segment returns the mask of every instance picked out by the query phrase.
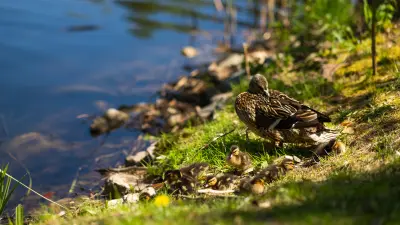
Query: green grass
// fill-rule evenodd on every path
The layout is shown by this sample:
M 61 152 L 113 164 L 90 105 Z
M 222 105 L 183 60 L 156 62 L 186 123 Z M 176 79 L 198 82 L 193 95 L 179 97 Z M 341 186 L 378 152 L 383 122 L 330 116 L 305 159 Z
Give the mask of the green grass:
M 8 202 L 12 194 L 15 190 L 18 184 L 16 183 L 13 185 L 11 185 L 11 181 L 12 179 L 8 176 L 7 175 L 8 165 L 7 165 L 3 167 L 0 167 L 0 217 L 3 216 L 3 213 Z

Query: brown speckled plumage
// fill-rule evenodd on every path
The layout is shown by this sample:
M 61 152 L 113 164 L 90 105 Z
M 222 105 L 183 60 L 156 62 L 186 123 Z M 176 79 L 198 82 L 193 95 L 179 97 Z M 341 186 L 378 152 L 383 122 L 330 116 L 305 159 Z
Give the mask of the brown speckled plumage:
M 235 189 L 238 185 L 240 180 L 239 178 L 241 177 L 229 174 L 223 174 L 225 175 L 215 176 L 213 175 L 208 177 L 206 181 L 205 187 L 207 188 L 210 187 L 215 190 L 230 190 Z
M 258 74 L 254 75 L 249 85 L 249 90 L 238 95 L 235 102 L 235 110 L 240 120 L 246 124 L 249 129 L 257 135 L 264 138 L 271 139 L 276 142 L 301 143 L 318 144 L 325 143 L 339 135 L 334 131 L 326 129 L 323 124 L 325 122 L 330 122 L 330 118 L 323 114 L 278 91 L 268 89 L 268 83 L 264 76 Z

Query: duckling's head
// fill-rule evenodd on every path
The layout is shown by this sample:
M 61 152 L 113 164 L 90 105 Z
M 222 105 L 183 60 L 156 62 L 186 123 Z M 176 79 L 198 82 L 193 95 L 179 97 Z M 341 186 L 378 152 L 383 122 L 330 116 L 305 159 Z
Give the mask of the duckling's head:
M 336 140 L 332 147 L 333 152 L 337 154 L 340 154 L 345 152 L 346 150 L 346 148 L 343 142 Z
M 206 182 L 205 185 L 206 188 L 215 186 L 217 183 L 217 177 L 215 176 L 211 176 L 209 177 L 208 177 Z
M 240 151 L 238 147 L 239 146 L 233 145 L 230 150 L 230 153 L 228 154 L 227 161 L 230 164 L 234 166 L 239 166 L 241 163 Z
M 232 145 L 230 149 L 230 154 L 233 156 L 238 156 L 240 153 L 239 147 L 236 145 Z
M 268 82 L 266 78 L 260 74 L 255 74 L 250 81 L 249 86 L 248 92 L 254 94 L 261 94 L 265 95 L 269 97 L 268 84 Z
M 170 181 L 180 179 L 182 176 L 182 174 L 180 170 L 167 170 L 164 174 L 164 180 L 168 180 Z
M 255 177 L 251 182 L 251 189 L 252 193 L 256 194 L 260 194 L 264 192 L 264 188 L 265 188 L 264 184 L 265 184 L 263 179 L 259 177 Z
M 287 170 L 293 170 L 294 168 L 294 161 L 290 159 L 284 159 L 281 163 L 282 166 Z

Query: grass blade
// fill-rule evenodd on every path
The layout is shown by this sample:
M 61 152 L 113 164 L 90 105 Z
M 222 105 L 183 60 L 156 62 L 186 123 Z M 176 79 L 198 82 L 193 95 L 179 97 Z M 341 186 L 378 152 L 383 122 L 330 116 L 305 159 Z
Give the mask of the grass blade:
M 24 223 L 24 217 L 23 206 L 20 204 L 16 207 L 15 212 L 15 225 L 23 225 Z

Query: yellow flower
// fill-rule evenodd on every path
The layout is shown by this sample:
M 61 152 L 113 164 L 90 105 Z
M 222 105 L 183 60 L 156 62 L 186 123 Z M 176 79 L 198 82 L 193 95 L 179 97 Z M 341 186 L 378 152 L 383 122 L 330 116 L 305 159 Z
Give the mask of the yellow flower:
M 169 197 L 165 195 L 160 195 L 156 197 L 154 201 L 154 203 L 155 205 L 160 207 L 164 207 L 169 205 L 170 201 Z

